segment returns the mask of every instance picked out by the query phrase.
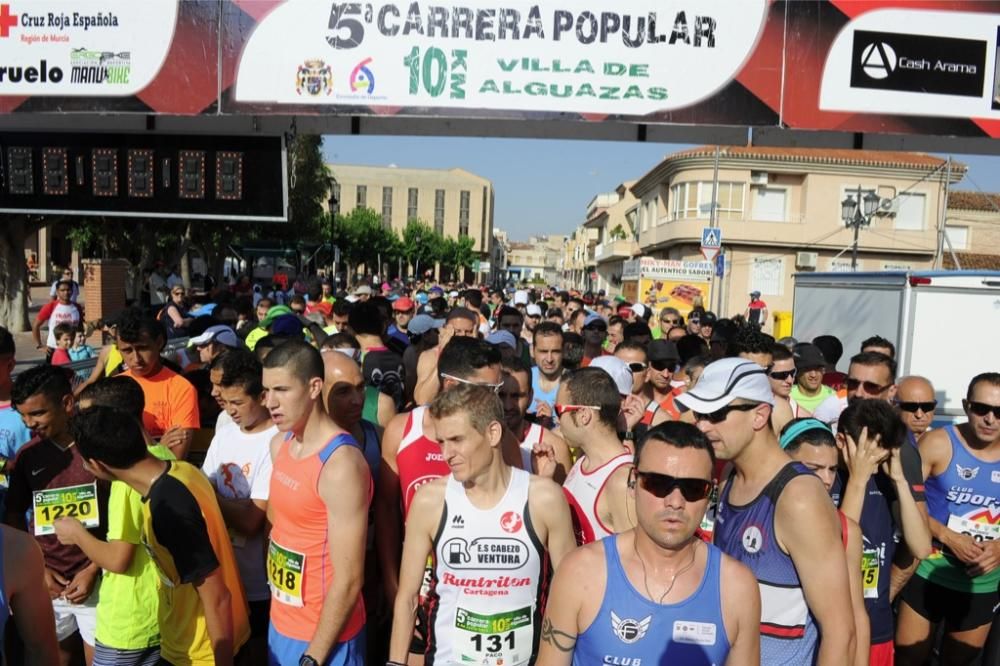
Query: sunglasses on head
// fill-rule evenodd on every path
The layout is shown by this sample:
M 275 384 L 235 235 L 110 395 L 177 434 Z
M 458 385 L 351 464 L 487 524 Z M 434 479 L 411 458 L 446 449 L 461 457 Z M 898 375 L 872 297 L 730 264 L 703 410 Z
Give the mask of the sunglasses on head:
M 633 373 L 641 372 L 647 369 L 647 364 L 640 362 L 632 362 L 628 364 L 629 370 Z
M 636 470 L 635 474 L 638 480 L 638 485 L 644 490 L 657 498 L 662 499 L 671 494 L 677 487 L 686 501 L 693 502 L 705 499 L 711 493 L 712 481 L 698 478 L 679 478 L 659 473 L 640 471 Z
M 926 402 L 904 401 L 897 402 L 897 405 L 901 411 L 914 413 L 921 411 L 925 413 L 929 413 L 935 410 L 938 403 L 936 400 Z
M 750 411 L 759 406 L 758 402 L 749 404 L 731 404 L 710 413 L 704 414 L 696 412 L 691 412 L 696 422 L 707 421 L 713 424 L 717 424 L 726 420 L 730 412 L 735 411 L 739 411 L 743 412 Z
M 599 411 L 602 407 L 591 405 L 565 405 L 557 403 L 554 406 L 554 410 L 557 416 L 560 417 L 568 413 L 579 411 L 583 409 L 591 409 Z
M 868 381 L 864 381 L 849 377 L 846 381 L 846 386 L 849 392 L 855 392 L 860 386 L 866 394 L 873 395 L 878 395 L 893 385 L 891 383 L 884 385 L 880 385 L 874 382 Z
M 441 377 L 445 379 L 449 379 L 459 383 L 477 386 L 490 389 L 495 393 L 499 392 L 503 385 L 503 381 L 495 384 L 489 383 L 472 381 L 467 379 L 460 378 L 446 373 L 441 373 Z
M 996 419 L 1000 419 L 1000 405 L 991 405 L 987 403 L 972 401 L 966 401 L 967 409 L 973 414 L 980 417 L 985 417 L 991 412 Z
M 675 366 L 675 362 L 670 360 L 653 360 L 648 363 L 653 369 L 659 371 L 672 370 Z
M 789 378 L 795 379 L 797 372 L 794 368 L 790 370 L 782 371 L 771 371 L 768 373 L 769 377 L 775 380 L 779 381 L 783 381 Z

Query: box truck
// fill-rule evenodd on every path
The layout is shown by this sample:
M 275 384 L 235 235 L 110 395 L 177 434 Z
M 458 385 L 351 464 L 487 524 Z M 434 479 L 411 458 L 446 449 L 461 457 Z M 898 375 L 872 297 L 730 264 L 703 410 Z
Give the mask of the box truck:
M 1000 372 L 1000 271 L 911 271 L 808 273 L 795 273 L 792 335 L 802 343 L 824 334 L 835 335 L 844 345 L 844 354 L 836 369 L 847 372 L 851 356 L 860 351 L 861 342 L 875 334 L 895 343 L 899 377 L 918 374 L 929 379 L 934 386 L 939 406 L 935 418 L 944 422 L 962 418 L 962 402 L 971 377 L 986 371 Z

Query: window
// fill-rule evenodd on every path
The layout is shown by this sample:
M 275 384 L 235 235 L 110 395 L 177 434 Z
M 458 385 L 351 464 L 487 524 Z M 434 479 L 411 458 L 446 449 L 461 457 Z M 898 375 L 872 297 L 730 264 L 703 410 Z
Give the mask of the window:
M 969 246 L 969 231 L 968 227 L 946 226 L 945 229 L 946 236 L 953 250 L 966 250 Z
M 898 212 L 895 218 L 894 228 L 898 230 L 912 230 L 919 231 L 925 229 L 925 208 L 926 196 L 923 194 L 901 193 L 896 200 L 898 204 Z
M 852 272 L 852 261 L 849 259 L 831 259 L 830 264 L 829 271 L 834 272 Z
M 468 237 L 469 227 L 469 217 L 470 195 L 470 191 L 460 191 L 460 198 L 459 223 L 459 237 Z
M 392 224 L 392 200 L 393 188 L 389 187 L 382 187 L 382 222 L 384 227 L 391 228 Z
M 751 270 L 751 280 L 750 285 L 751 289 L 760 291 L 763 296 L 783 296 L 785 276 L 784 258 L 754 258 Z
M 357 190 L 356 203 L 357 208 L 367 208 L 367 187 L 363 185 L 358 185 L 356 189 Z
M 445 190 L 439 189 L 435 191 L 435 200 L 434 221 L 435 231 L 439 234 L 444 235 L 445 201 Z
M 691 218 L 711 219 L 713 182 L 692 182 L 677 184 L 671 189 L 673 202 L 671 209 L 671 218 L 675 220 Z M 718 220 L 735 220 L 744 218 L 744 183 L 718 182 L 716 193 Z
M 407 220 L 417 219 L 418 215 L 417 211 L 418 207 L 418 188 L 408 188 L 407 211 Z
M 646 203 L 646 217 L 649 222 L 651 226 L 657 224 L 657 204 L 656 199 L 652 199 Z
M 781 222 L 787 221 L 786 212 L 786 203 L 787 193 L 785 189 L 762 187 L 754 189 L 754 210 L 753 219 L 758 221 Z

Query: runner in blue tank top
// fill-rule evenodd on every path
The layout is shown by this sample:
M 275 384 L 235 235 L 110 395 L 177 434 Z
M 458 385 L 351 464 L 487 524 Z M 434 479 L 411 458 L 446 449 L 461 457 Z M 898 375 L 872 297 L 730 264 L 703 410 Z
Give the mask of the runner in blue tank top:
M 945 637 L 941 649 L 941 664 L 973 663 L 985 642 L 1000 599 L 997 589 L 1000 578 L 1000 373 L 991 372 L 978 375 L 970 382 L 964 406 L 969 422 L 928 432 L 920 440 L 919 447 L 926 479 L 925 486 L 934 553 L 922 563 L 902 593 L 896 633 L 896 662 L 901 665 L 929 663 L 931 647 L 938 623 L 944 622 Z M 995 654 L 981 660 L 983 664 L 998 664 Z
M 543 624 L 539 666 L 590 666 L 599 664 L 712 666 L 726 664 L 758 664 L 760 656 L 760 608 L 757 584 L 749 569 L 694 536 L 706 511 L 713 481 L 714 456 L 710 442 L 691 424 L 670 422 L 654 428 L 637 444 L 637 463 L 629 482 L 629 491 L 635 498 L 638 527 L 583 547 L 568 555 L 555 576 Z
M 780 448 L 769 422 L 774 399 L 765 368 L 740 358 L 724 358 L 708 365 L 695 387 L 677 397 L 677 402 L 692 411 L 699 429 L 709 438 L 718 457 L 732 461 L 734 471 L 721 495 L 715 527 L 715 543 L 725 553 L 746 564 L 758 578 L 761 596 L 761 664 L 797 664 L 840 665 L 854 652 L 856 640 L 846 558 L 841 539 L 842 525 L 822 483 L 803 465 L 794 462 Z

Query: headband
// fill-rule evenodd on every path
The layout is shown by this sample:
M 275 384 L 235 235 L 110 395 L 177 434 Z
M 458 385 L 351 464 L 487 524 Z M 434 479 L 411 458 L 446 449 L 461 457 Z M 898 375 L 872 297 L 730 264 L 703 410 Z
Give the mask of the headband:
M 817 419 L 813 418 L 805 418 L 791 425 L 786 431 L 781 434 L 780 441 L 780 445 L 782 449 L 787 448 L 797 437 L 806 432 L 814 430 L 822 430 L 829 434 L 833 434 L 832 430 L 828 425 Z

